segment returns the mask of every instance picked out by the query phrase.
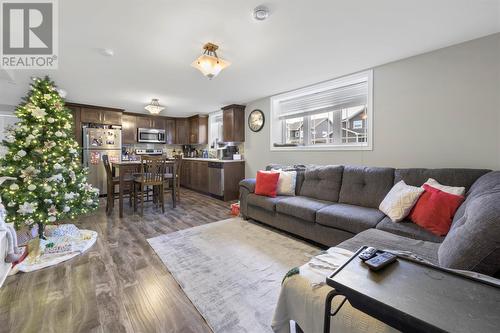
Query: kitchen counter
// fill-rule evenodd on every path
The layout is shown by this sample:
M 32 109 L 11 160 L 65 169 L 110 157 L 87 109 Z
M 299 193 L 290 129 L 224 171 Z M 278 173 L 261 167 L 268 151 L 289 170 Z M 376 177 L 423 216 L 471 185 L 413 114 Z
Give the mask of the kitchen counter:
M 183 160 L 194 161 L 216 162 L 227 163 L 243 162 L 246 160 L 223 160 L 215 158 L 183 158 Z M 140 164 L 140 160 L 122 160 L 124 161 L 116 162 L 112 162 L 112 164 L 125 165 L 136 164 Z
M 243 162 L 246 160 L 223 160 L 215 158 L 191 158 L 185 157 L 187 158 L 183 158 L 183 160 L 202 161 L 212 162 L 231 163 L 239 162 Z

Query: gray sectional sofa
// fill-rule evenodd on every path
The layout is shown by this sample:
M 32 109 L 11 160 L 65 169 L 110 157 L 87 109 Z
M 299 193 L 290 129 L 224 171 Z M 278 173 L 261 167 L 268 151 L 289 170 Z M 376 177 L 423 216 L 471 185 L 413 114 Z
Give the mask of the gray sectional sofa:
M 353 251 L 364 245 L 374 246 L 378 248 L 409 251 L 435 264 L 445 267 L 473 271 L 497 277 L 500 275 L 500 172 L 480 169 L 402 169 L 350 166 L 292 166 L 270 165 L 266 169 L 297 170 L 296 196 L 280 196 L 272 198 L 254 194 L 255 179 L 246 179 L 240 182 L 240 208 L 243 218 L 252 219 L 327 246 L 337 246 Z M 466 199 L 455 215 L 450 232 L 446 237 L 439 237 L 409 221 L 394 223 L 377 208 L 394 184 L 402 180 L 412 186 L 421 186 L 429 178 L 433 178 L 442 184 L 452 186 L 462 186 L 466 188 Z

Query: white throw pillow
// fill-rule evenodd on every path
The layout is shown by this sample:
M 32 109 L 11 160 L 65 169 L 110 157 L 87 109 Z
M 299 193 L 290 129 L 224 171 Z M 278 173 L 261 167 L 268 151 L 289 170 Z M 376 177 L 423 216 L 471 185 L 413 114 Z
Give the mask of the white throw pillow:
M 379 210 L 386 214 L 393 222 L 398 222 L 404 219 L 410 212 L 418 200 L 420 196 L 424 191 L 424 188 L 407 185 L 402 179 L 401 181 L 394 185 L 379 206 Z
M 425 185 L 426 184 L 441 191 L 454 195 L 460 196 L 464 196 L 465 194 L 465 187 L 455 187 L 443 185 L 438 182 L 434 179 L 430 178 L 426 181 Z
M 296 179 L 297 173 L 296 171 L 287 171 L 277 170 L 280 174 L 277 186 L 277 195 L 291 196 L 295 196 Z

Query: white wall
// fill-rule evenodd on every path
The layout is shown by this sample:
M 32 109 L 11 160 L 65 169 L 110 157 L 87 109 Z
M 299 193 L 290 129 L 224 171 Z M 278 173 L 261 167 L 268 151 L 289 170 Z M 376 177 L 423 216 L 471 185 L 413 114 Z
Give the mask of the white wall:
M 272 152 L 269 147 L 269 122 L 259 133 L 253 133 L 246 126 L 245 156 L 247 177 L 251 177 L 268 163 L 351 164 L 373 166 L 412 167 L 463 167 L 500 169 L 500 33 L 384 65 L 374 68 L 374 150 L 370 151 Z M 269 120 L 270 101 L 269 97 L 247 104 L 246 115 L 256 108 L 261 109 Z
M 18 119 L 14 114 L 15 107 L 10 105 L 0 104 L 0 143 L 2 142 L 5 136 L 4 134 L 4 130 L 8 125 L 12 125 L 18 121 Z

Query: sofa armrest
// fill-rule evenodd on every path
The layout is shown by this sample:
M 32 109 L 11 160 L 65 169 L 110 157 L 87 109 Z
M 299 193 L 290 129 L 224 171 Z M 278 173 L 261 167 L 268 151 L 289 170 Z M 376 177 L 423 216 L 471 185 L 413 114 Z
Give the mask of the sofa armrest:
M 250 193 L 254 193 L 256 180 L 255 178 L 249 178 L 241 181 L 240 180 L 239 186 L 242 187 L 246 188 Z

